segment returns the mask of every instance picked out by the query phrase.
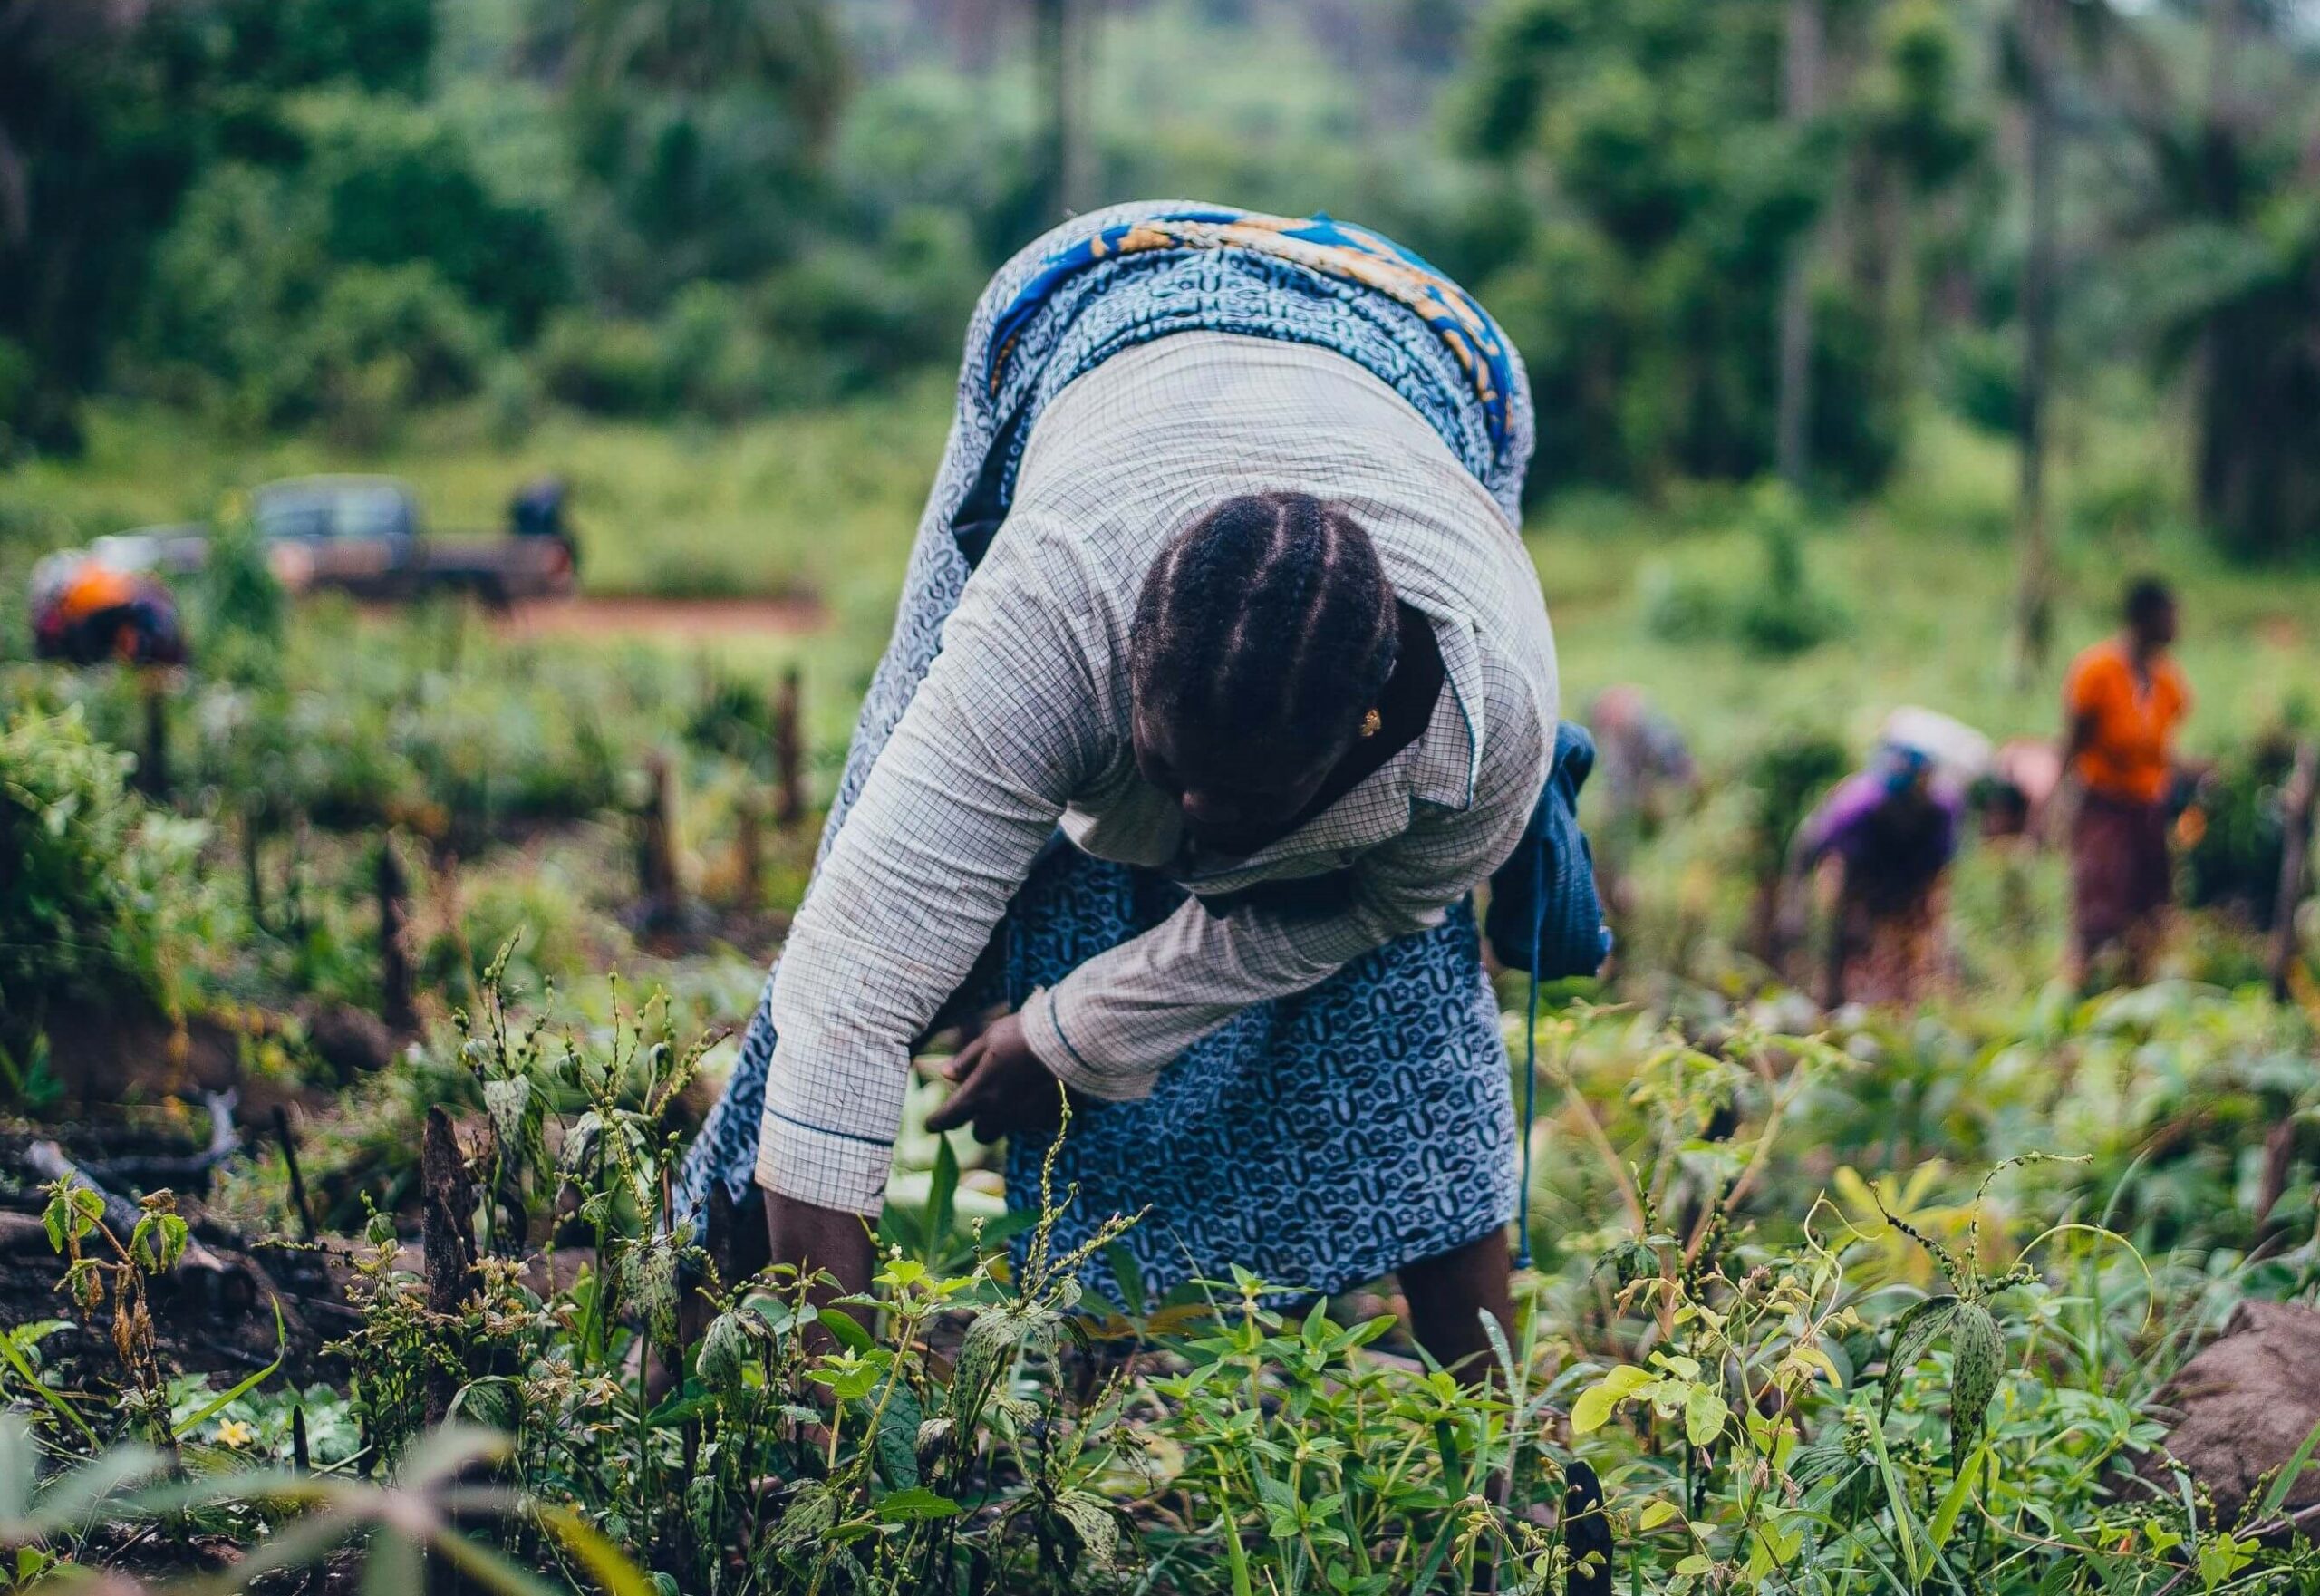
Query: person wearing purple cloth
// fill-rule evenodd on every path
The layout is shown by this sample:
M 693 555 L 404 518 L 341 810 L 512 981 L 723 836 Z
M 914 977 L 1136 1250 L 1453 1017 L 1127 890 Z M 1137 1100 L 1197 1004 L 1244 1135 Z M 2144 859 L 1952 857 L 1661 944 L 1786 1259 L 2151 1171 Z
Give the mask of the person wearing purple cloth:
M 1835 788 L 1800 826 L 1792 854 L 1793 880 L 1821 870 L 1835 875 L 1834 902 L 1823 981 L 1823 1001 L 1832 1008 L 1846 1001 L 1905 1004 L 1921 997 L 1938 974 L 1944 877 L 1958 846 L 1964 805 L 1962 795 L 1935 778 L 1934 761 L 1919 750 L 1890 742 L 1881 744 L 1867 767 Z

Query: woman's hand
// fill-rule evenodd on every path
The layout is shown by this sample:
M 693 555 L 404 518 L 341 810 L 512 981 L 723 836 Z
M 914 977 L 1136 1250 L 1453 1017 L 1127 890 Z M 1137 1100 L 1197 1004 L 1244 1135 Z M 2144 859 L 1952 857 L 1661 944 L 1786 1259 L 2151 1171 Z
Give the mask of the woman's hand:
M 975 1139 L 987 1145 L 1020 1131 L 1051 1128 L 1060 1120 L 1061 1086 L 1026 1044 L 1020 1018 L 1011 1014 L 996 1021 L 941 1068 L 942 1075 L 955 1086 L 948 1098 L 927 1117 L 927 1129 L 939 1132 L 971 1125 Z

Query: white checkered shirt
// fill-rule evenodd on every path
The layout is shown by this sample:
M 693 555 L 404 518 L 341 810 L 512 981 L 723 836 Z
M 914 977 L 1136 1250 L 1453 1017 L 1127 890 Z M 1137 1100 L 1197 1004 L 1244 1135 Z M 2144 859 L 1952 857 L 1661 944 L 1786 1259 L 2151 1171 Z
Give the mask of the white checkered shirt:
M 865 1214 L 879 1212 L 904 1096 L 911 1043 L 962 982 L 1055 828 L 1090 856 L 1159 869 L 1207 897 L 1266 881 L 1351 871 L 1348 906 L 1328 917 L 1243 904 L 1219 916 L 1192 899 L 1163 924 L 1091 960 L 1023 1006 L 1028 1043 L 1059 1079 L 1097 1098 L 1138 1098 L 1187 1046 L 1247 1006 L 1301 991 L 1387 940 L 1430 927 L 1510 854 L 1543 787 L 1559 701 L 1553 645 L 1534 567 L 1502 511 L 1417 411 L 1355 363 L 1316 347 L 1229 334 L 1182 333 L 1119 354 L 1065 388 L 1037 421 L 1005 524 L 945 624 L 942 648 L 830 846 L 779 959 L 771 998 L 776 1031 L 757 1166 L 759 1184 L 798 1199 Z M 1174 801 L 1140 779 L 1130 750 L 1126 643 L 1142 578 L 1166 540 L 1223 498 L 1298 489 L 1342 506 L 1371 534 L 1397 596 L 1433 620 L 1447 683 L 1423 736 L 1301 827 L 1246 858 L 1187 862 Z

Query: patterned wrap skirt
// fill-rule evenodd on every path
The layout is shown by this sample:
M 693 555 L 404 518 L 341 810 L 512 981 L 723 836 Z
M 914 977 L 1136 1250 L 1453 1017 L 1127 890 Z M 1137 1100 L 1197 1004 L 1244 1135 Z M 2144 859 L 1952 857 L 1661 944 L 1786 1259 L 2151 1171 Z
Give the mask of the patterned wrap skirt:
M 2172 901 L 2172 862 L 2169 846 L 2169 817 L 2165 805 L 2090 791 L 2083 794 L 2070 838 L 2074 927 L 2082 946 L 2092 951 L 2123 938 L 2162 914 Z
M 1436 928 L 1389 942 L 1305 992 L 1248 1009 L 1173 1061 L 1145 1100 L 1085 1105 L 1056 1154 L 1056 1190 L 1077 1192 L 1056 1234 L 1061 1251 L 1115 1214 L 1146 1213 L 1122 1241 L 1150 1294 L 1244 1267 L 1286 1293 L 1332 1292 L 1469 1243 L 1509 1222 L 1517 1203 L 1509 1063 L 1470 900 Z M 1027 247 L 995 276 L 971 324 L 953 429 L 914 544 L 891 642 L 868 689 L 821 842 L 825 855 L 933 659 L 975 559 L 1000 530 L 1024 442 L 1046 401 L 1110 354 L 1179 330 L 1217 331 L 1316 343 L 1358 362 L 1424 414 L 1510 514 L 1516 514 L 1532 429 L 1526 379 L 1510 344 L 1463 291 L 1386 239 L 1321 218 L 1292 222 L 1194 204 L 1117 206 L 1070 222 Z M 1164 922 L 1184 898 L 1163 875 L 1079 854 L 1058 836 L 1013 898 L 977 982 L 947 1011 L 1014 1004 L 1099 953 Z M 741 1204 L 753 1178 L 767 1068 L 776 1047 L 768 986 L 744 1036 L 735 1069 L 682 1168 L 679 1214 L 697 1219 L 715 1182 Z M 1007 1149 L 1010 1203 L 1035 1204 L 1048 1138 L 1024 1135 Z

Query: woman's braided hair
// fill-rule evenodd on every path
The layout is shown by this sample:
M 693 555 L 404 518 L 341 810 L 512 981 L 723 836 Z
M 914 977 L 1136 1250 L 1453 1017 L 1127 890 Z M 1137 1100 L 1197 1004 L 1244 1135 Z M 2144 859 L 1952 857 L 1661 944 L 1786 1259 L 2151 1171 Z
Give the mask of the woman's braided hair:
M 1129 657 L 1131 689 L 1140 713 L 1206 742 L 1301 754 L 1325 753 L 1350 740 L 1395 667 L 1399 636 L 1396 600 L 1370 537 L 1348 514 L 1302 492 L 1273 492 L 1233 498 L 1219 504 L 1170 541 L 1144 579 L 1134 622 Z

